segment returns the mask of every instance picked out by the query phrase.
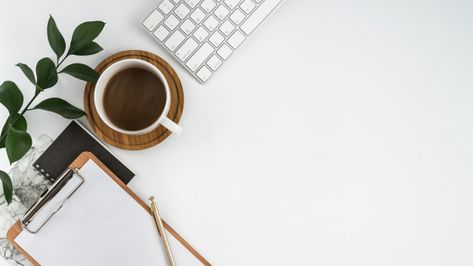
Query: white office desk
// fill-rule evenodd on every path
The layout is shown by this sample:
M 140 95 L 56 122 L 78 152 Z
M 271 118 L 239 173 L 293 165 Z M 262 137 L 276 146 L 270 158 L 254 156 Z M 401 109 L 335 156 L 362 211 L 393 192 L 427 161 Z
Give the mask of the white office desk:
M 2 1 L 0 7 L 0 82 L 12 78 L 30 98 L 34 90 L 14 65 L 19 62 L 32 64 L 44 56 L 53 56 L 46 39 L 46 25 L 50 12 L 68 41 L 76 24 L 86 20 L 103 20 L 108 23 L 98 41 L 106 50 L 98 55 L 79 59 L 93 66 L 109 55 L 125 49 L 142 49 L 154 52 L 170 62 L 180 76 L 185 90 L 185 106 L 181 124 L 184 130 L 181 136 L 173 136 L 155 148 L 133 152 L 111 148 L 137 175 L 129 185 L 141 196 L 157 195 L 164 218 L 215 265 L 473 265 L 473 210 L 473 5 L 471 1 L 372 0 L 362 1 L 336 0 L 332 1 L 288 0 L 252 38 L 204 85 L 199 84 L 144 32 L 139 23 L 157 2 L 152 0 L 124 1 L 38 1 Z M 27 114 L 30 132 L 36 137 L 43 133 L 54 137 L 70 122 L 52 113 L 36 111 Z M 81 107 L 84 83 L 63 75 L 57 85 L 43 96 L 60 96 Z M 0 169 L 9 169 L 6 154 L 1 152 Z M 2 124 L 6 114 L 5 108 L 0 108 Z

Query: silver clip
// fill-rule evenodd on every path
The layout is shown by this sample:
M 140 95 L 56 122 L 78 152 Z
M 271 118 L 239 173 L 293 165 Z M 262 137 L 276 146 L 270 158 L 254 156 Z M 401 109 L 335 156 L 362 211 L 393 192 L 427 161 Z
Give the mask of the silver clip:
M 38 232 L 51 218 L 61 208 L 65 201 L 71 197 L 83 183 L 84 181 L 83 177 L 78 173 L 77 169 L 68 169 L 61 174 L 61 175 L 51 186 L 40 195 L 40 197 L 36 203 L 32 205 L 21 219 L 21 223 L 23 228 L 29 232 L 34 234 Z M 28 227 L 35 218 L 40 211 L 59 193 L 74 176 L 78 176 L 81 180 L 77 187 L 70 192 L 61 204 L 58 209 L 51 213 L 36 229 L 32 229 Z

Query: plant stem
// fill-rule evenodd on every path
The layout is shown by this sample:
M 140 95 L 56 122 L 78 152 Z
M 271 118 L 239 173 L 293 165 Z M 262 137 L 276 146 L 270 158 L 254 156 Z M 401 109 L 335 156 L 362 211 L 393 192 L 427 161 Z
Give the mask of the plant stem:
M 67 54 L 61 61 L 57 63 L 56 70 L 58 70 L 59 66 L 63 63 L 68 56 Z
M 23 111 L 19 114 L 22 115 L 27 111 L 28 111 L 28 109 L 33 102 L 41 92 L 39 91 L 37 92 L 36 92 L 34 96 L 28 103 L 24 108 Z

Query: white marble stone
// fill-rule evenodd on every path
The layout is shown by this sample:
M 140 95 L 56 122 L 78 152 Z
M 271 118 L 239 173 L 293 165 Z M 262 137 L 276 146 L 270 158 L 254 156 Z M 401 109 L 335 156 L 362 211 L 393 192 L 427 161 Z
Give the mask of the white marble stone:
M 48 136 L 44 135 L 35 140 L 32 148 L 21 160 L 14 164 L 9 173 L 13 183 L 14 191 L 13 200 L 11 204 L 7 205 L 3 195 L 3 190 L 0 194 L 0 254 L 10 265 L 31 265 L 6 239 L 6 234 L 8 230 L 26 211 L 36 200 L 39 196 L 41 192 L 45 190 L 48 184 L 44 177 L 34 170 L 33 164 L 49 145 L 53 141 Z

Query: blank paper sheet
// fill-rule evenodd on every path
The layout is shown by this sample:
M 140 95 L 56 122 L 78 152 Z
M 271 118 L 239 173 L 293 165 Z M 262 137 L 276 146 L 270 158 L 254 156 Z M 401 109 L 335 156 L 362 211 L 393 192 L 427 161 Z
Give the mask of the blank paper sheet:
M 155 225 L 152 216 L 98 166 L 90 159 L 79 171 L 85 181 L 73 195 L 64 205 L 44 226 L 38 233 L 33 234 L 23 229 L 15 241 L 38 262 L 43 265 L 81 265 L 168 265 L 163 246 Z M 176 239 L 168 232 L 168 237 L 177 265 L 202 265 L 198 259 L 192 254 Z

